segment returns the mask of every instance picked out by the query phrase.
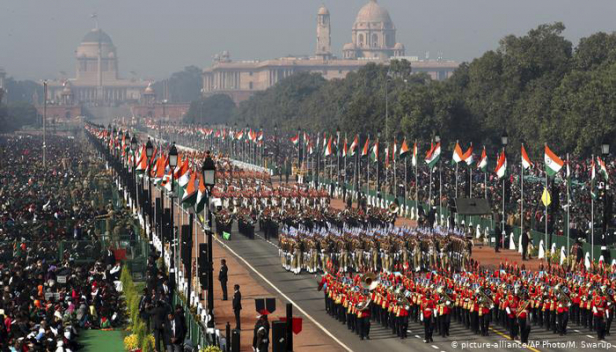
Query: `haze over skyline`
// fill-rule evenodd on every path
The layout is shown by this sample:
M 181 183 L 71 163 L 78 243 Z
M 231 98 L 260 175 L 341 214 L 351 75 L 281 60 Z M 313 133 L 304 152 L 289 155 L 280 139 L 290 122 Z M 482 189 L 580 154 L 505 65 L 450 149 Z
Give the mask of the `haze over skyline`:
M 234 60 L 270 59 L 287 55 L 313 55 L 315 43 L 316 13 L 321 4 L 327 6 L 331 14 L 333 52 L 340 58 L 342 45 L 350 41 L 352 24 L 358 11 L 368 0 L 184 0 L 176 2 L 157 0 L 99 0 L 89 1 L 67 0 L 21 0 L 4 2 L 0 7 L 0 66 L 17 79 L 57 78 L 62 70 L 73 78 L 76 64 L 74 52 L 83 37 L 94 25 L 91 14 L 97 12 L 100 27 L 110 35 L 117 48 L 121 75 L 127 78 L 132 70 L 144 79 L 162 79 L 190 64 L 204 69 L 211 64 L 213 55 L 227 49 Z M 498 41 L 507 34 L 522 35 L 541 24 L 562 21 L 567 28 L 564 35 L 576 45 L 579 39 L 599 31 L 612 32 L 615 28 L 616 1 L 610 0 L 579 1 L 573 0 L 521 0 L 514 2 L 479 0 L 439 0 L 422 2 L 409 0 L 378 0 L 388 10 L 397 29 L 397 40 L 405 45 L 407 55 L 424 58 L 427 51 L 433 59 L 441 52 L 444 58 L 459 61 L 469 61 L 498 46 Z

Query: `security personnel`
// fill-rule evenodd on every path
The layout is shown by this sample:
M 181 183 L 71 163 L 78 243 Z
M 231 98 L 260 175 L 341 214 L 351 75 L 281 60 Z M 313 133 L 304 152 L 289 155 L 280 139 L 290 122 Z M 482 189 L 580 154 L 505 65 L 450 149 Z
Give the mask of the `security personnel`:
M 424 325 L 424 335 L 425 337 L 424 342 L 427 343 L 433 342 L 432 336 L 433 330 L 433 313 L 435 305 L 430 292 L 427 288 L 421 303 L 422 318 Z

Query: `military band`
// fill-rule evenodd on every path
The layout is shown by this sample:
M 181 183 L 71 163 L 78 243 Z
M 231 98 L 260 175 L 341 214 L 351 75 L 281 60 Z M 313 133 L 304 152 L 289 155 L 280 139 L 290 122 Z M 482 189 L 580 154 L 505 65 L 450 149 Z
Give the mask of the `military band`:
M 409 322 L 423 325 L 425 343 L 432 342 L 434 334 L 443 338 L 448 337 L 452 321 L 468 329 L 471 333 L 484 336 L 489 335 L 492 322 L 502 331 L 507 331 L 509 338 L 528 344 L 532 328 L 543 328 L 556 334 L 566 335 L 571 311 L 574 324 L 582 326 L 581 315 L 585 316 L 587 327 L 594 329 L 599 340 L 603 340 L 608 332 L 614 312 L 614 288 L 616 284 L 616 265 L 594 273 L 582 271 L 576 273 L 560 271 L 543 271 L 531 272 L 504 263 L 497 271 L 468 267 L 461 271 L 452 273 L 444 270 L 427 271 L 403 270 L 399 272 L 388 272 L 346 273 L 342 271 L 329 271 L 320 276 L 319 287 L 325 294 L 326 312 L 339 320 L 362 338 L 369 338 L 370 322 L 381 325 L 399 338 L 406 339 Z M 593 325 L 588 325 L 589 318 Z

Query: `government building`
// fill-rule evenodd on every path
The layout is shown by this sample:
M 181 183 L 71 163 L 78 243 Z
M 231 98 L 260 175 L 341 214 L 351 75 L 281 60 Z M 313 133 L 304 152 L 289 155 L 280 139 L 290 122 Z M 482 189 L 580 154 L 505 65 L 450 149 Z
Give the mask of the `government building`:
M 99 28 L 94 28 L 84 36 L 75 53 L 76 59 L 76 76 L 72 78 L 48 82 L 48 102 L 54 105 L 80 103 L 92 106 L 116 106 L 123 103 L 140 101 L 143 92 L 149 83 L 136 79 L 122 79 L 119 75 L 117 51 L 109 35 Z
M 359 10 L 351 31 L 351 42 L 344 45 L 342 49 L 342 58 L 337 58 L 332 54 L 331 39 L 330 12 L 323 5 L 317 13 L 316 48 L 314 57 L 286 57 L 262 61 L 232 61 L 228 52 L 216 55 L 212 66 L 203 71 L 203 93 L 205 97 L 217 94 L 227 94 L 237 103 L 247 99 L 256 92 L 268 89 L 279 81 L 298 72 L 312 72 L 321 73 L 325 79 L 344 78 L 349 72 L 357 70 L 368 63 L 387 64 L 392 60 L 405 59 L 411 63 L 413 72 L 424 72 L 436 80 L 448 79 L 459 64 L 453 61 L 435 60 L 420 60 L 416 57 L 405 56 L 405 48 L 403 44 L 396 41 L 396 29 L 387 10 L 378 4 L 376 0 L 371 0 Z

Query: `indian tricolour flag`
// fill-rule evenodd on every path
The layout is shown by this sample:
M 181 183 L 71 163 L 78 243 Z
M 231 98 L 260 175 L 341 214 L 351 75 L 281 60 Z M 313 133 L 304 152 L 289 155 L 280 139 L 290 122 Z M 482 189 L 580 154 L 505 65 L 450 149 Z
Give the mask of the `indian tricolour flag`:
M 478 162 L 478 169 L 480 169 L 484 172 L 488 171 L 487 170 L 488 160 L 486 150 L 484 145 L 482 152 L 480 160 Z
M 591 197 L 595 199 L 597 198 L 597 195 L 594 188 L 596 176 L 596 171 L 594 158 L 591 158 L 591 163 L 590 170 L 591 176 L 590 174 L 591 180 L 591 185 L 590 187 Z
M 369 152 L 370 139 L 368 138 L 367 138 L 363 148 L 362 151 L 361 157 L 365 157 L 368 156 Z
M 609 179 L 609 173 L 608 175 L 607 167 L 604 161 L 599 157 L 597 157 L 597 161 L 599 166 L 600 172 L 606 181 Z
M 378 138 L 373 146 L 370 157 L 373 162 L 377 162 L 378 161 L 379 153 L 379 145 Z
M 549 176 L 553 176 L 559 172 L 565 163 L 558 156 L 552 152 L 546 144 L 545 149 L 544 159 L 546 168 L 546 172 Z
M 348 155 L 347 140 L 346 136 L 343 141 L 342 156 L 343 157 L 347 157 Z
M 496 166 L 495 172 L 497 175 L 498 179 L 500 179 L 506 175 L 507 162 L 505 152 L 501 152 L 501 153 Z
M 195 211 L 196 213 L 200 213 L 206 206 L 206 198 L 207 200 L 206 192 L 206 188 L 204 183 L 203 174 L 201 173 L 195 173 L 199 175 L 198 176 L 199 181 L 198 184 L 198 188 L 195 206 Z
M 181 203 L 184 208 L 189 208 L 195 205 L 197 198 L 197 192 L 195 186 L 197 174 L 196 172 L 186 172 L 191 175 L 186 185 L 186 190 L 183 195 Z
M 474 157 L 473 154 L 473 149 L 472 142 L 470 146 L 467 150 L 467 151 L 463 154 L 462 159 L 469 167 L 472 165 Z
M 426 155 L 425 160 L 426 163 L 428 164 L 429 168 L 433 168 L 436 164 L 440 158 L 441 150 L 440 142 L 439 142 L 435 144 L 432 144 L 430 149 Z
M 406 139 L 404 139 L 402 144 L 401 145 L 399 153 L 399 158 L 402 159 L 406 157 L 409 153 L 410 150 L 406 142 Z
M 290 140 L 293 144 L 294 145 L 298 145 L 300 137 L 298 132 L 296 135 L 290 138 Z
M 333 154 L 333 150 L 332 143 L 333 138 L 330 135 L 330 137 L 325 148 L 324 152 L 324 156 L 327 157 L 332 155 Z
M 524 144 L 523 143 L 521 147 L 521 151 L 522 165 L 523 169 L 529 169 L 532 165 L 532 163 L 528 155 L 524 146 Z
M 356 134 L 355 138 L 351 144 L 349 149 L 348 156 L 350 157 L 354 157 L 359 144 L 359 136 L 357 135 Z
M 191 176 L 190 173 L 189 161 L 188 158 L 184 158 L 183 162 L 177 167 L 176 168 L 174 176 L 177 181 L 179 186 L 182 188 L 186 188 L 187 183 L 188 183 Z
M 453 163 L 456 164 L 463 160 L 463 152 L 458 142 L 457 141 L 453 152 L 452 160 L 453 158 Z
M 416 167 L 417 166 L 418 156 L 418 149 L 417 142 L 414 143 L 414 144 L 412 156 L 412 166 Z

